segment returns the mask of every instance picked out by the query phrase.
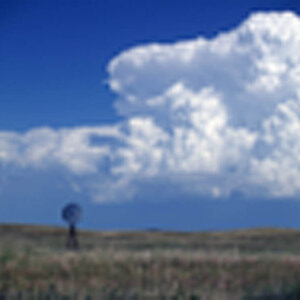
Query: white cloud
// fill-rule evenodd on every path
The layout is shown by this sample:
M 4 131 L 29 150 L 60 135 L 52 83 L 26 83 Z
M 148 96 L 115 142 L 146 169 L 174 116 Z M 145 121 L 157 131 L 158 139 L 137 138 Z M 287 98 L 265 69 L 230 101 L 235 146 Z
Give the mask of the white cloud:
M 119 96 L 115 108 L 125 117 L 125 121 L 115 126 L 84 127 L 56 130 L 45 128 L 34 129 L 24 134 L 9 132 L 0 132 L 0 162 L 7 165 L 13 164 L 22 167 L 46 168 L 55 165 L 62 166 L 75 176 L 80 176 L 82 184 L 87 188 L 94 199 L 98 201 L 115 200 L 121 198 L 131 198 L 140 191 L 142 186 L 149 184 L 154 187 L 163 181 L 186 193 L 207 194 L 217 197 L 227 196 L 238 190 L 247 195 L 294 196 L 300 193 L 300 160 L 297 155 L 300 151 L 300 18 L 292 13 L 255 13 L 236 29 L 218 35 L 212 39 L 199 38 L 168 44 L 157 44 L 143 45 L 125 51 L 113 59 L 108 66 L 110 88 Z M 107 141 L 103 137 L 112 139 Z
M 261 136 L 261 141 L 265 146 L 267 151 L 263 158 L 259 158 L 253 157 L 251 164 L 253 176 L 253 182 L 265 188 L 274 195 L 292 196 L 300 190 L 300 132 L 300 97 L 294 100 L 289 100 L 278 105 L 278 106 L 274 113 L 271 117 L 264 121 L 263 126 L 264 130 Z
M 116 138 L 120 136 L 118 127 L 80 127 L 78 128 L 55 130 L 48 128 L 40 128 L 31 130 L 23 134 L 19 134 L 12 132 L 0 132 L 0 158 L 3 164 L 13 164 L 23 168 L 28 167 L 41 168 L 45 168 L 54 164 L 58 164 L 67 168 L 72 172 L 77 174 L 94 173 L 98 172 L 97 163 L 104 157 L 110 155 L 110 145 L 94 146 L 90 138 L 97 137 L 111 137 Z

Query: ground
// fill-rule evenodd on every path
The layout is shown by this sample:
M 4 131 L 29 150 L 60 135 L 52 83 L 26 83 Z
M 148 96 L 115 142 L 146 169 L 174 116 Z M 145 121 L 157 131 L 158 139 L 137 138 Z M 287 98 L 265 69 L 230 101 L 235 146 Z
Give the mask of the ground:
M 196 232 L 192 233 L 164 232 L 157 230 L 122 232 L 105 232 L 79 231 L 80 248 L 77 252 L 65 249 L 67 229 L 54 227 L 19 225 L 0 225 L 0 299 L 300 299 L 300 231 L 289 229 L 257 229 L 220 232 Z

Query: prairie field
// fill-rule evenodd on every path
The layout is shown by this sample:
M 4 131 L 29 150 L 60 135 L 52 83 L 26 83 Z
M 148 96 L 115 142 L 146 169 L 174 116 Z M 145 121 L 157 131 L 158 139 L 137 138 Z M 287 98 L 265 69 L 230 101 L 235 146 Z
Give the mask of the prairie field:
M 155 231 L 107 232 L 79 231 L 80 248 L 77 252 L 65 249 L 67 232 L 65 228 L 36 226 L 10 225 L 0 225 L 0 299 L 205 299 L 300 299 L 300 231 L 288 229 L 255 229 L 221 232 L 198 232 L 188 233 Z

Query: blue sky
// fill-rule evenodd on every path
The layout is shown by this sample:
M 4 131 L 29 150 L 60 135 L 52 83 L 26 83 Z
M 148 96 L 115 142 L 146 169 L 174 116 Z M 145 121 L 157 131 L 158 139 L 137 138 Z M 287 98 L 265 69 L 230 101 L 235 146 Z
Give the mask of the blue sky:
M 2 1 L 0 5 L 0 132 L 0 196 L 1 200 L 0 221 L 15 222 L 61 224 L 59 210 L 66 202 L 77 201 L 84 207 L 83 227 L 99 229 L 143 229 L 151 227 L 181 230 L 224 229 L 259 226 L 286 226 L 299 227 L 298 212 L 300 213 L 298 177 L 300 166 L 294 155 L 298 150 L 297 137 L 298 113 L 298 101 L 296 87 L 299 62 L 295 57 L 288 70 L 283 65 L 293 53 L 288 50 L 299 45 L 298 39 L 290 37 L 286 46 L 282 38 L 286 31 L 297 37 L 297 15 L 300 11 L 294 1 L 202 1 Z M 281 54 L 256 59 L 252 42 L 244 50 L 242 42 L 234 40 L 236 35 L 242 40 L 244 29 L 246 38 L 264 36 L 267 20 L 279 28 L 271 38 L 282 43 L 267 51 Z M 240 32 L 235 30 L 257 12 L 264 12 L 264 16 L 251 19 Z M 280 14 L 269 18 L 271 12 L 289 11 L 295 13 L 286 17 Z M 218 39 L 219 33 L 233 33 L 227 40 Z M 291 77 L 287 83 L 282 81 L 280 70 Z M 259 70 L 253 75 L 248 62 L 252 62 Z M 232 48 L 227 54 L 222 52 L 229 43 Z M 189 40 L 182 49 L 175 46 Z M 241 93 L 240 77 L 246 90 Z M 180 111 L 171 111 L 175 102 Z M 205 46 L 200 46 L 199 37 L 203 38 Z M 295 112 L 295 116 L 288 113 L 281 117 L 288 110 Z M 185 136 L 184 146 L 178 146 Z M 265 41 L 267 47 L 273 42 Z

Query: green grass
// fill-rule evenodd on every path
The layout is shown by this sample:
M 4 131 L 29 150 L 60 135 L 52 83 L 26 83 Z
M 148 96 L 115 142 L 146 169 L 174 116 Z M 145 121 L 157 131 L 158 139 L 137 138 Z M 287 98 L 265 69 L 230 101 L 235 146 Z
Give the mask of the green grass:
M 300 231 L 284 229 L 263 229 L 222 232 L 177 233 L 173 232 L 80 232 L 80 251 L 69 251 L 65 249 L 66 230 L 60 228 L 13 225 L 1 225 L 0 230 L 0 299 L 204 299 L 300 299 Z

